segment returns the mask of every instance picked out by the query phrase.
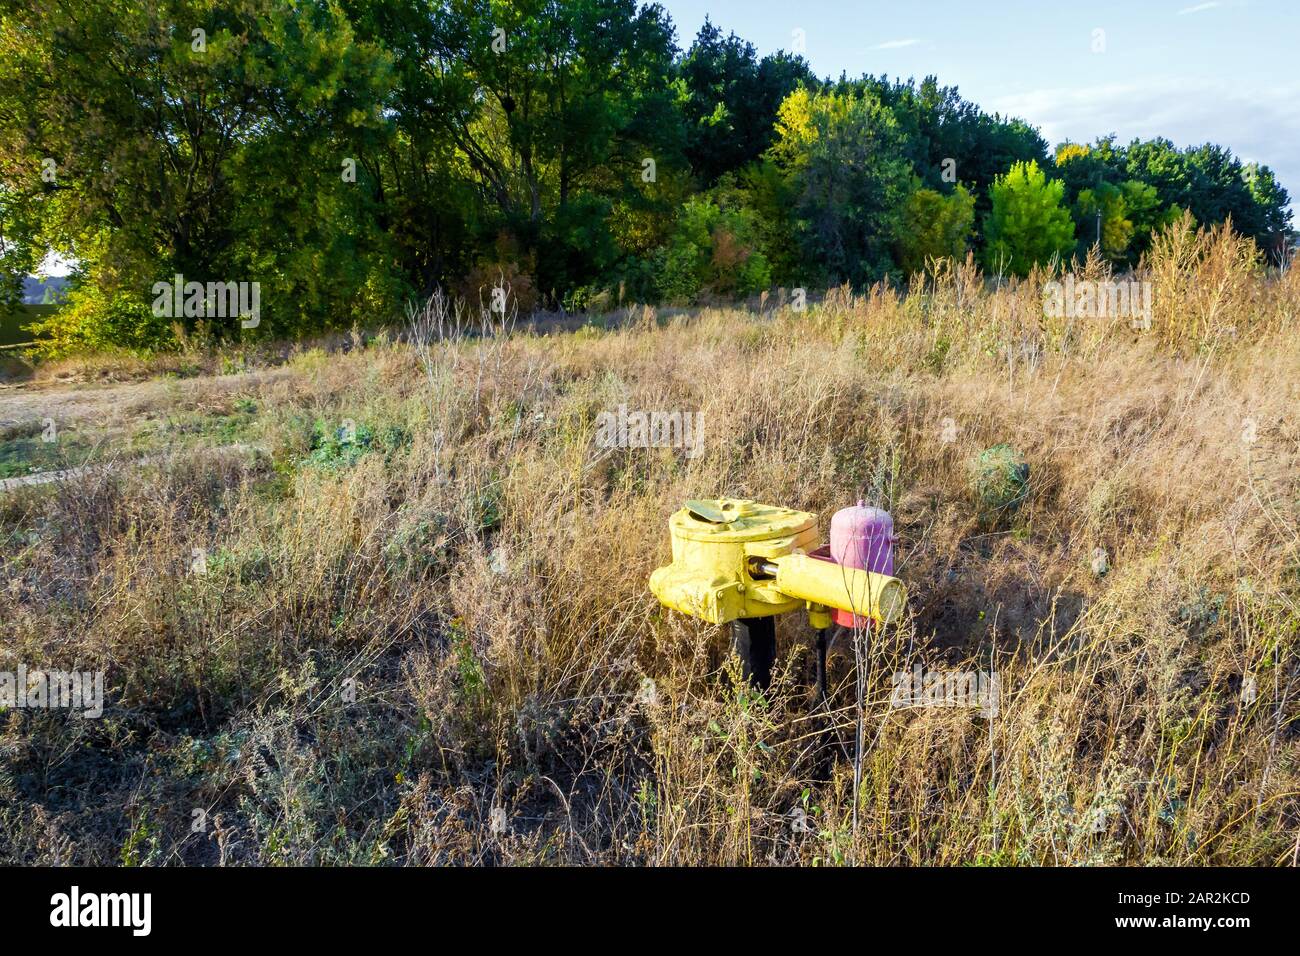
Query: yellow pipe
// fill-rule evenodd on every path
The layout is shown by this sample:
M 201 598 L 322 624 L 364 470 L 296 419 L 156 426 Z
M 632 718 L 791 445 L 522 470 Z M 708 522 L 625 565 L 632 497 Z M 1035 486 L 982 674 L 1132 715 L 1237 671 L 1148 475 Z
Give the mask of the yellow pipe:
M 767 559 L 776 569 L 776 586 L 779 591 L 799 599 L 836 608 L 870 618 L 882 624 L 890 623 L 902 614 L 906 601 L 905 587 L 897 578 L 852 568 L 801 554 L 790 554 Z

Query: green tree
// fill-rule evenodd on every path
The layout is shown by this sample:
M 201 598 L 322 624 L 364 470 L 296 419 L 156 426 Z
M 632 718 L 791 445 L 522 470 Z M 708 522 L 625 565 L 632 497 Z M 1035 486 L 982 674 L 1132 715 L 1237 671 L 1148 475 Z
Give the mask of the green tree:
M 348 6 L 355 34 L 362 42 L 383 47 L 392 59 L 392 78 L 384 98 L 385 123 L 353 131 L 346 150 L 357 161 L 357 185 L 366 197 L 377 228 L 388 236 L 401 274 L 421 293 L 430 293 L 435 286 L 450 286 L 470 271 L 475 259 L 492 240 L 499 221 L 481 201 L 481 194 L 462 157 L 440 124 L 447 111 L 463 109 L 473 91 L 444 81 L 440 73 L 430 68 L 428 52 L 434 45 L 435 23 L 432 4 L 418 0 L 396 3 L 391 0 L 351 0 Z
M 1282 187 L 1269 167 L 1253 162 L 1243 167 L 1243 178 L 1254 202 L 1261 212 L 1261 227 L 1255 238 L 1274 263 L 1281 262 L 1289 244 L 1295 241 L 1295 232 L 1291 227 L 1292 214 L 1289 208 L 1290 201 L 1288 191 Z
M 1016 163 L 1006 174 L 996 180 L 990 190 L 991 208 L 985 223 L 985 262 L 988 269 L 999 274 L 1027 275 L 1034 265 L 1046 263 L 1056 257 L 1067 257 L 1074 248 L 1074 225 L 1063 203 L 1064 184 L 1047 178 L 1036 162 Z
M 782 100 L 801 83 L 810 84 L 817 82 L 803 58 L 780 53 L 759 60 L 753 45 L 738 38 L 734 33 L 724 39 L 720 30 L 707 19 L 677 69 L 684 88 L 679 104 L 685 117 L 687 138 L 686 154 L 691 166 L 704 184 L 711 185 L 724 173 L 734 171 L 757 159 L 772 142 L 775 114 Z
M 1168 225 L 1182 218 L 1183 209 L 1175 204 L 1167 207 L 1162 205 L 1155 187 L 1132 179 L 1120 183 L 1127 217 L 1133 224 L 1133 237 L 1127 249 L 1126 262 L 1130 265 L 1136 264 L 1141 255 L 1149 249 L 1153 236 Z
M 1080 254 L 1086 254 L 1087 249 L 1097 245 L 1103 257 L 1113 260 L 1121 258 L 1128 248 L 1134 234 L 1134 224 L 1128 217 L 1124 191 L 1119 186 L 1103 182 L 1094 187 L 1086 188 L 1079 192 L 1075 205 L 1075 220 L 1078 226 Z
M 80 282 L 98 287 L 103 295 L 83 296 L 85 321 L 97 321 L 93 302 L 113 303 L 113 315 L 130 314 L 128 302 L 149 303 L 153 283 L 180 273 L 192 281 L 258 282 L 268 329 L 286 332 L 330 320 L 340 322 L 390 296 L 395 286 L 384 235 L 370 228 L 365 196 L 341 182 L 342 143 L 355 131 L 382 124 L 381 101 L 391 61 L 374 45 L 357 42 L 338 6 L 325 2 L 289 6 L 269 0 L 166 0 L 145 6 L 121 0 L 5 4 L 0 41 L 0 179 L 5 183 L 5 240 L 23 251 L 12 264 L 26 268 L 35 254 L 52 247 L 80 261 Z M 238 317 L 226 317 L 226 329 L 236 328 Z
M 892 112 L 870 91 L 842 93 L 814 92 L 801 88 L 788 96 L 778 112 L 777 139 L 768 153 L 789 179 L 794 202 L 796 232 L 801 245 L 807 280 L 849 281 L 862 287 L 896 271 L 892 251 L 902 205 L 910 180 L 909 164 L 901 155 L 902 138 Z
M 1097 139 L 1091 146 L 1066 142 L 1058 146 L 1054 161 L 1055 176 L 1065 184 L 1065 199 L 1075 215 L 1079 256 L 1086 256 L 1089 249 L 1100 242 L 1102 253 L 1114 261 L 1132 266 L 1148 248 L 1155 232 L 1181 217 L 1183 210 L 1178 204 L 1165 205 L 1155 185 L 1132 177 L 1127 150 L 1116 146 L 1114 135 Z
M 1267 166 L 1244 165 L 1226 148 L 1213 144 L 1179 150 L 1167 139 L 1160 138 L 1150 141 L 1134 141 L 1123 152 L 1123 165 L 1125 175 L 1155 188 L 1166 219 L 1174 206 L 1189 211 L 1200 224 L 1215 225 L 1230 220 L 1237 231 L 1255 239 L 1262 249 L 1273 254 L 1286 244 L 1292 221 L 1287 191 L 1280 186 Z
M 653 201 L 656 192 L 646 186 L 682 167 L 683 129 L 671 82 L 673 53 L 672 26 L 659 6 L 638 6 L 635 0 L 454 0 L 427 4 L 433 25 L 429 44 L 419 59 L 434 88 L 436 107 L 423 116 L 454 148 L 477 186 L 482 204 L 497 211 L 494 233 L 503 225 L 516 235 L 521 250 L 536 261 L 541 285 L 546 290 L 579 284 L 611 267 L 617 254 L 607 223 L 617 201 Z
M 950 193 L 958 181 L 969 184 L 977 192 L 977 201 L 997 177 L 1016 162 L 1029 161 L 1047 164 L 1047 143 L 1036 130 L 1020 120 L 983 112 L 977 105 L 962 98 L 957 88 L 941 86 L 935 76 L 927 76 L 922 82 L 890 80 L 883 76 L 839 83 L 836 92 L 861 89 L 872 91 L 896 117 L 903 140 L 902 151 L 925 187 Z
M 795 210 L 796 185 L 773 160 L 765 158 L 742 169 L 736 176 L 738 205 L 744 206 L 752 216 L 756 241 L 770 267 L 772 283 L 784 286 L 797 286 L 807 275 L 799 240 L 798 222 Z
M 947 196 L 933 189 L 917 188 L 909 196 L 903 208 L 896 247 L 898 264 L 907 275 L 923 270 L 931 259 L 948 257 L 959 260 L 965 256 L 975 219 L 975 196 L 959 183 L 952 194 Z
M 770 268 L 765 257 L 757 248 L 755 223 L 752 214 L 746 209 L 715 201 L 717 194 L 711 194 L 688 200 L 681 209 L 675 230 L 661 258 L 661 295 L 671 301 L 690 301 L 702 293 L 721 296 L 748 295 L 768 287 L 771 280 Z
M 1044 166 L 1045 171 L 1053 178 L 1061 180 L 1065 187 L 1064 197 L 1067 205 L 1076 204 L 1079 194 L 1086 189 L 1097 190 L 1106 186 L 1117 186 L 1125 178 L 1122 167 L 1123 155 L 1114 148 L 1113 137 L 1100 138 L 1092 145 L 1078 144 L 1066 141 L 1057 147 L 1051 167 Z

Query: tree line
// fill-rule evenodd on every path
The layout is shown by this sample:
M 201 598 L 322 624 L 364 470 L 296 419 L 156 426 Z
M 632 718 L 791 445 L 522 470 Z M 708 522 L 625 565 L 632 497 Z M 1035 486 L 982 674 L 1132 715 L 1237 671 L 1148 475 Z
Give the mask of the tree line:
M 748 295 L 768 288 L 904 280 L 935 257 L 975 255 L 987 271 L 1009 275 L 1092 251 L 1122 268 L 1136 263 L 1156 230 L 1185 215 L 1206 226 L 1229 220 L 1276 261 L 1293 241 L 1287 194 L 1268 167 L 1244 163 L 1218 144 L 1181 149 L 1165 139 L 1050 146 L 1028 123 L 985 112 L 936 79 L 818 78 L 798 54 L 758 56 L 752 44 L 707 22 L 684 50 L 664 9 L 630 0 L 119 0 L 0 0 L 0 304 L 15 301 L 23 280 L 52 248 L 78 264 L 67 304 L 45 330 L 58 347 L 166 347 L 176 318 L 150 308 L 154 283 L 172 278 L 259 283 L 263 317 L 257 334 L 293 335 L 381 320 L 438 286 L 474 301 L 504 279 L 520 307 L 581 309 L 609 301 L 688 302 Z

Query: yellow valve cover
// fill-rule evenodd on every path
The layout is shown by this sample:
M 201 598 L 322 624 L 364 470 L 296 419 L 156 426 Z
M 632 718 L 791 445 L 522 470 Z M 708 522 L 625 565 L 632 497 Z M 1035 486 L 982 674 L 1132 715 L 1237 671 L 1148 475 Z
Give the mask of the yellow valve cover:
M 886 625 L 895 621 L 903 614 L 906 602 L 905 588 L 897 578 L 840 565 L 830 561 L 803 554 L 792 554 L 774 559 L 776 570 L 775 580 L 782 593 L 797 596 L 816 606 L 839 608 Z
M 650 588 L 664 605 L 715 624 L 722 624 L 738 618 L 770 616 L 803 608 L 807 602 L 779 590 L 774 579 L 753 580 L 748 572 L 749 557 L 773 558 L 814 549 L 819 545 L 815 514 L 739 499 L 689 500 L 685 507 L 673 514 L 669 522 L 673 563 L 655 570 L 650 577 Z
M 737 499 L 691 500 L 669 520 L 673 562 L 652 572 L 649 586 L 663 605 L 718 625 L 740 618 L 771 616 L 807 607 L 813 627 L 829 627 L 828 607 L 859 613 L 885 625 L 898 619 L 906 605 L 906 592 L 899 580 L 808 555 L 818 544 L 815 514 Z M 766 558 L 767 573 L 756 580 L 751 576 L 750 558 Z

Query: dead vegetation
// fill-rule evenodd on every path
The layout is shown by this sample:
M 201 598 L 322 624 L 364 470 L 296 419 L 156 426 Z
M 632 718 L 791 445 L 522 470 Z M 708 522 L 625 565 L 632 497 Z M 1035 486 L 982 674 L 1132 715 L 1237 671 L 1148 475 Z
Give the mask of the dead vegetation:
M 98 721 L 18 708 L 0 713 L 0 860 L 25 863 L 1220 864 L 1293 865 L 1300 842 L 1296 661 L 1300 590 L 1300 358 L 1298 274 L 1266 275 L 1228 232 L 1168 239 L 1145 266 L 1157 289 L 1153 327 L 1043 317 L 1041 276 L 993 290 L 970 267 L 942 268 L 904 293 L 834 291 L 808 313 L 711 311 L 663 320 L 639 308 L 616 330 L 592 324 L 570 334 L 466 335 L 428 315 L 420 344 L 381 338 L 346 352 L 297 351 L 279 371 L 192 379 L 185 394 L 252 409 L 239 434 L 266 453 L 216 457 L 182 449 L 166 460 L 0 497 L 0 670 L 37 666 L 106 671 L 107 711 Z M 661 610 L 645 582 L 667 555 L 666 517 L 686 496 L 747 496 L 828 514 L 860 497 L 891 509 L 900 528 L 899 571 L 912 595 L 909 621 L 872 639 L 867 664 L 862 787 L 853 793 L 853 654 L 846 637 L 835 646 L 832 707 L 813 713 L 807 687 L 810 632 L 795 615 L 780 622 L 781 676 L 766 699 L 739 687 L 719 630 Z M 996 671 L 1003 697 L 992 721 L 967 708 L 891 708 L 891 674 L 919 662 L 932 669 Z M 595 415 L 619 406 L 701 412 L 705 453 L 594 447 Z M 1014 515 L 990 524 L 968 492 L 967 461 L 999 441 L 1014 445 L 1032 466 L 1029 497 Z M 132 405 L 132 414 L 166 416 L 173 390 Z

